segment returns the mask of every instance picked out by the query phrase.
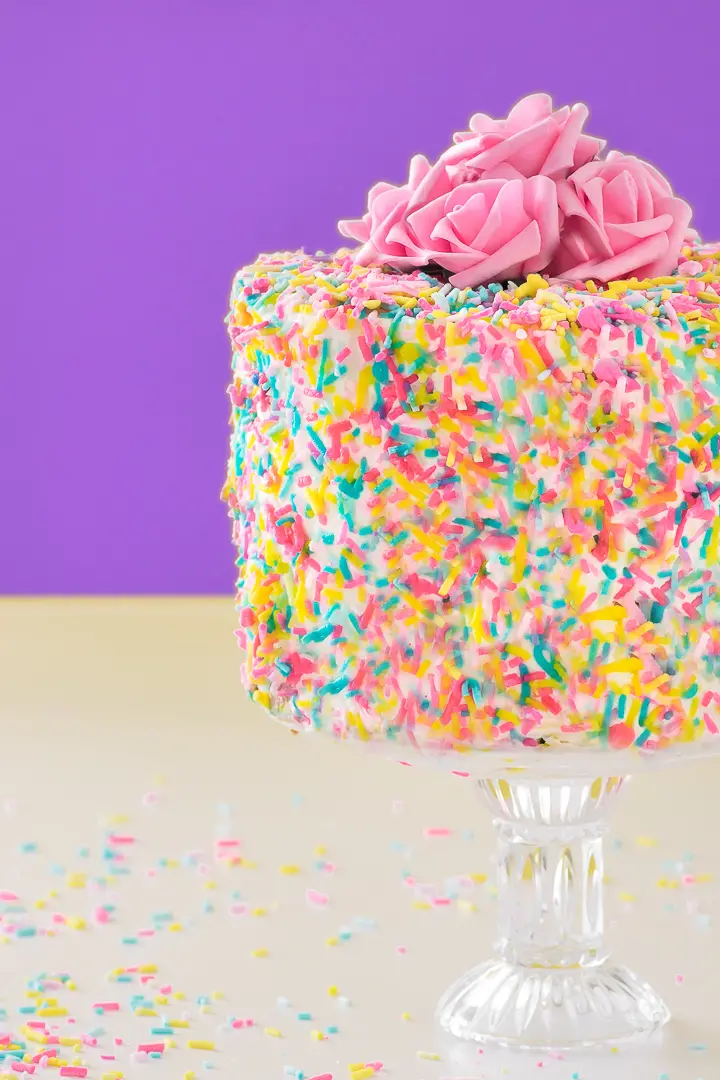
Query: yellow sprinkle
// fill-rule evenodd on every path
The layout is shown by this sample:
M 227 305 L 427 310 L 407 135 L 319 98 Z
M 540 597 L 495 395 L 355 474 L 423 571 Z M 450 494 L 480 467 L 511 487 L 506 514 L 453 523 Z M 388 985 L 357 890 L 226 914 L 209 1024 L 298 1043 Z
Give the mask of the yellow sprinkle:
M 180 1028 L 189 1028 L 190 1026 L 189 1021 L 180 1019 L 182 1020 L 170 1020 L 167 1025 L 175 1029 Z
M 611 605 L 606 607 L 584 613 L 580 616 L 583 621 L 591 622 L 600 621 L 608 621 L 623 622 L 626 617 L 626 611 L 621 605 Z
M 280 873 L 287 875 L 296 875 L 300 873 L 300 866 L 293 864 L 286 864 L 280 867 Z
M 155 998 L 155 1004 L 160 1005 L 164 1005 L 168 1004 L 168 1000 L 167 996 L 163 995 L 157 995 Z
M 418 1050 L 416 1052 L 416 1056 L 424 1060 L 431 1060 L 436 1061 L 440 1060 L 440 1055 L 436 1053 L 427 1051 Z
M 38 1010 L 37 1015 L 40 1017 L 55 1017 L 66 1016 L 68 1012 L 66 1008 L 55 1006 Z
M 267 915 L 267 909 L 259 907 L 252 910 L 252 915 L 260 917 Z
M 657 840 L 654 838 L 646 836 L 638 836 L 635 841 L 637 846 L 644 847 L 648 848 L 657 846 Z
M 76 930 L 82 930 L 86 929 L 86 921 L 82 917 L 66 917 L 65 924 L 70 928 Z
M 637 657 L 627 657 L 627 658 L 616 660 L 600 666 L 597 670 L 602 673 L 623 672 L 631 672 L 641 670 L 643 666 L 643 661 Z
M 174 932 L 178 932 L 183 930 L 182 923 L 178 922 L 175 922 L 168 924 L 168 930 Z
M 215 990 L 211 992 L 211 999 L 216 1001 L 223 1000 L 224 996 L 222 991 Z
M 351 1069 L 352 1080 L 368 1080 L 375 1075 L 375 1070 L 372 1068 L 363 1067 Z
M 207 1051 L 215 1051 L 215 1043 L 207 1040 L 190 1039 L 187 1043 L 188 1049 L 202 1050 Z
M 402 1019 L 406 1021 L 411 1021 L 412 1018 L 410 1013 L 408 1012 L 403 1012 L 401 1016 Z
M 196 1074 L 192 1071 L 186 1071 L 183 1075 L 183 1080 L 196 1080 Z
M 66 1047 L 78 1047 L 82 1046 L 82 1041 L 80 1038 L 76 1038 L 68 1036 L 60 1036 L 59 1039 L 59 1045 Z
M 338 996 L 339 990 L 337 986 L 333 984 L 328 989 L 328 995 L 332 997 Z
M 325 940 L 328 946 L 337 946 L 339 943 L 339 939 L 336 937 L 331 937 Z
M 159 1014 L 153 1009 L 148 1008 L 144 1007 L 134 1009 L 134 1014 L 139 1017 L 155 1017 Z
M 324 856 L 327 852 L 327 848 L 323 845 L 317 845 L 313 853 L 317 856 Z
M 431 910 L 432 905 L 426 901 L 415 900 L 412 904 L 412 907 L 417 910 Z
M 619 901 L 631 903 L 635 902 L 637 898 L 634 894 L 626 892 L 622 892 L 618 894 Z
M 262 947 L 252 951 L 252 956 L 256 958 L 264 958 L 269 956 L 269 949 Z
M 67 885 L 71 888 L 86 888 L 87 876 L 85 873 L 70 873 L 67 877 Z
M 323 1032 L 318 1030 L 313 1030 L 311 1033 L 311 1037 L 321 1042 L 324 1038 Z
M 271 1027 L 265 1027 L 264 1030 L 265 1034 L 273 1037 L 280 1038 L 282 1037 L 281 1031 L 279 1029 Z
M 146 964 L 138 967 L 138 973 L 143 974 L 153 974 L 157 973 L 157 965 L 153 964 Z

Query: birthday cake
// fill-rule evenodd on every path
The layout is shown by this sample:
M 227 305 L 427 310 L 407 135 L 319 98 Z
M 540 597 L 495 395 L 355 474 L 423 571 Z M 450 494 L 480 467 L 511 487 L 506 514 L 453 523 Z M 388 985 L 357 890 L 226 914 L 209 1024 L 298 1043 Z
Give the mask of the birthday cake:
M 415 156 L 405 185 L 378 184 L 370 191 L 366 215 L 339 225 L 360 247 L 328 256 L 286 252 L 262 256 L 235 276 L 228 321 L 233 351 L 232 438 L 226 489 L 238 559 L 239 643 L 246 653 L 244 681 L 253 699 L 297 728 L 443 750 L 548 746 L 647 751 L 718 736 L 720 653 L 719 551 L 720 535 L 720 246 L 703 246 L 690 226 L 690 210 L 653 167 L 582 132 L 588 111 L 581 105 L 554 111 L 548 97 L 534 94 L 500 121 L 478 113 L 434 164 Z

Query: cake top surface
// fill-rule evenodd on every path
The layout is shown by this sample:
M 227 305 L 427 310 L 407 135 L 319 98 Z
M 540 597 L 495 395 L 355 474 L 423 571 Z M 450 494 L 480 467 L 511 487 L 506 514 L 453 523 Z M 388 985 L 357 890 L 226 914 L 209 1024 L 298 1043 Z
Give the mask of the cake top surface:
M 720 245 L 693 244 L 684 246 L 674 273 L 644 280 L 633 277 L 597 284 L 591 278 L 584 282 L 552 281 L 534 273 L 518 284 L 512 281 L 459 289 L 425 269 L 402 273 L 388 267 L 360 266 L 346 250 L 331 256 L 311 256 L 301 252 L 264 255 L 237 274 L 233 296 L 242 295 L 259 320 L 271 325 L 285 317 L 288 294 L 295 296 L 292 307 L 305 306 L 319 315 L 339 307 L 359 318 L 372 311 L 396 317 L 400 314 L 435 321 L 452 320 L 460 331 L 470 334 L 483 323 L 511 328 L 519 338 L 529 331 L 601 331 L 603 326 L 627 325 L 690 332 L 701 329 L 720 332 Z

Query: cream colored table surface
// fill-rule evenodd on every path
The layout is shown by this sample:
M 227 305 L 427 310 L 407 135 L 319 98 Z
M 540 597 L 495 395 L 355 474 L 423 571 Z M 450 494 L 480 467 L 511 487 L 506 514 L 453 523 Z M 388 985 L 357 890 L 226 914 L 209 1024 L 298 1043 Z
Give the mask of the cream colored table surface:
M 492 829 L 469 781 L 408 768 L 314 738 L 293 737 L 249 703 L 239 683 L 231 599 L 0 600 L 0 888 L 20 898 L 0 905 L 0 1003 L 8 1012 L 1 1031 L 19 1031 L 28 979 L 67 972 L 78 988 L 53 994 L 70 1016 L 46 1019 L 65 1035 L 102 1028 L 98 1046 L 83 1051 L 90 1079 L 118 1069 L 127 1077 L 181 1078 L 191 1068 L 201 1078 L 207 1067 L 234 1080 L 280 1080 L 297 1072 L 347 1078 L 349 1063 L 383 1061 L 385 1076 L 411 1080 L 469 1077 L 652 1078 L 719 1080 L 720 1076 L 720 892 L 720 762 L 706 761 L 635 779 L 617 810 L 607 860 L 609 933 L 617 954 L 648 977 L 664 995 L 676 1016 L 661 1047 L 597 1060 L 463 1053 L 436 1034 L 431 1017 L 436 998 L 451 980 L 489 953 L 494 921 L 493 886 L 478 884 L 457 903 L 424 911 L 407 879 L 451 893 L 460 876 L 492 872 Z M 161 1060 L 131 1061 L 138 1044 L 163 1040 L 149 1032 L 164 1019 L 188 1021 Z M 164 983 L 186 996 L 155 1005 L 156 1018 L 133 1014 L 131 996 L 141 992 L 154 1003 Z M 108 972 L 143 964 L 158 967 L 145 984 L 108 981 Z M 243 866 L 216 862 L 216 839 L 239 839 Z M 109 832 L 134 837 L 134 843 L 109 845 L 123 860 L 103 858 Z M 439 824 L 453 830 L 448 838 L 427 840 L 423 830 Z M 119 1001 L 120 1011 L 99 1016 L 92 1011 L 98 1001 Z M 211 1040 L 214 1051 L 187 1049 L 188 1038 Z M 233 1029 L 230 1018 L 254 1019 L 253 1028 Z M 103 904 L 112 909 L 106 924 L 94 917 Z M 117 1062 L 100 1062 L 99 1053 L 117 1053 Z M 308 888 L 328 899 L 309 904 Z M 296 876 L 280 872 L 289 863 L 301 868 Z M 339 1032 L 317 1040 L 333 1024 Z

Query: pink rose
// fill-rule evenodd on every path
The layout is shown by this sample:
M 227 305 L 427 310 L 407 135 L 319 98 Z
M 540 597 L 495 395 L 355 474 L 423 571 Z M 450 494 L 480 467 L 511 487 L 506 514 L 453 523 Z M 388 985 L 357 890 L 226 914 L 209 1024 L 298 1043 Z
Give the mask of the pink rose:
M 425 158 L 415 157 L 412 162 L 408 184 L 401 187 L 378 183 L 369 193 L 368 212 L 362 220 L 339 222 L 340 232 L 364 243 L 354 258 L 360 265 L 385 261 L 401 269 L 435 263 L 451 271 L 451 283 L 459 288 L 526 275 L 545 268 L 559 242 L 559 220 L 555 183 L 548 177 L 479 179 L 454 185 L 440 164 L 431 167 Z
M 682 246 L 686 239 L 691 210 L 687 203 L 675 196 L 668 182 L 650 164 L 612 150 L 604 161 L 593 161 L 576 170 L 565 180 L 558 180 L 557 193 L 562 222 L 560 244 L 549 268 L 551 274 L 575 279 L 588 277 L 604 281 L 630 276 L 653 277 L 668 275 L 677 266 Z
M 470 131 L 455 133 L 456 145 L 442 155 L 448 169 L 462 169 L 472 171 L 476 176 L 509 178 L 542 175 L 558 178 L 567 176 L 568 172 L 585 164 L 597 156 L 605 145 L 602 141 L 581 132 L 588 115 L 587 107 L 580 104 L 553 111 L 551 98 L 544 94 L 533 94 L 516 104 L 506 119 L 496 120 L 482 113 L 474 114 L 470 121 Z

